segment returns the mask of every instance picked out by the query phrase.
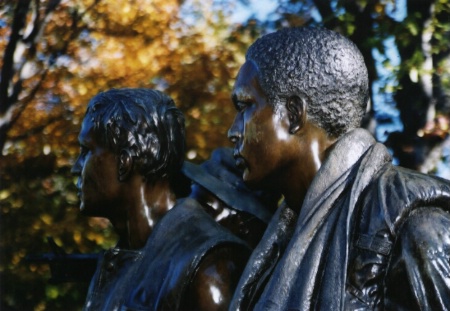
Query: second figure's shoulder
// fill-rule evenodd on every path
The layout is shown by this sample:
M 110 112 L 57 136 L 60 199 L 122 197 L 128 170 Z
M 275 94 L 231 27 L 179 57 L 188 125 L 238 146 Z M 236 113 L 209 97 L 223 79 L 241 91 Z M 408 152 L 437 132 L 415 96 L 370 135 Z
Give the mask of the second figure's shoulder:
M 187 243 L 200 243 L 201 239 L 207 244 L 213 245 L 223 243 L 230 243 L 247 247 L 246 243 L 234 235 L 214 220 L 195 199 L 188 198 L 179 199 L 173 208 L 167 212 L 165 216 L 159 221 L 152 235 L 156 235 L 152 239 L 163 239 L 169 236 L 173 237 L 177 236 Z

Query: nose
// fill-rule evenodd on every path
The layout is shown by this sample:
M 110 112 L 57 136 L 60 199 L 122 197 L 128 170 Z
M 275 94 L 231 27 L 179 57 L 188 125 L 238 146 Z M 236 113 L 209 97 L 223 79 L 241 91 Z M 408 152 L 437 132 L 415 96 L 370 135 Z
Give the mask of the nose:
M 232 141 L 231 142 L 235 144 L 236 143 L 240 140 L 238 139 L 241 138 L 241 135 L 236 124 L 236 120 L 235 120 L 228 131 L 228 139 Z
M 239 128 L 237 120 L 238 118 L 238 116 L 237 115 L 233 123 L 228 131 L 228 135 L 227 135 L 229 139 L 232 143 L 237 143 L 241 137 L 241 132 Z

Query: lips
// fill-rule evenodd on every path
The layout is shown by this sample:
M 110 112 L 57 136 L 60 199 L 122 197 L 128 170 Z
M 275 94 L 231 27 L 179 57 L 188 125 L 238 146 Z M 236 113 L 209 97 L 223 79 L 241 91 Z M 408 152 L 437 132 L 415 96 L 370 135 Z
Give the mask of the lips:
M 235 160 L 235 163 L 238 168 L 242 170 L 243 170 L 247 167 L 245 159 L 240 155 L 239 151 L 235 150 L 234 149 L 233 156 Z
M 81 200 L 83 195 L 83 191 L 82 193 L 81 189 L 78 189 L 77 193 L 77 197 Z
M 77 183 L 76 187 L 78 191 L 77 190 L 77 195 L 80 199 L 81 198 L 82 192 L 82 181 L 80 176 L 77 181 Z
M 246 164 L 244 159 L 241 157 L 239 157 L 235 159 L 235 163 L 238 168 L 244 170 L 246 168 Z

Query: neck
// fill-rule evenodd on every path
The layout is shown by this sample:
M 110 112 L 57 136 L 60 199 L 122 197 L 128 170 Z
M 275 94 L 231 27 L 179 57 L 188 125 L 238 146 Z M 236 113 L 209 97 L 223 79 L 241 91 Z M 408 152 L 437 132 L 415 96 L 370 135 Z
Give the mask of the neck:
M 142 177 L 138 176 L 139 181 L 132 182 L 133 187 L 130 187 L 128 197 L 131 199 L 127 202 L 126 215 L 122 215 L 119 219 L 111 220 L 112 224 L 119 235 L 121 243 L 120 247 L 132 249 L 138 249 L 143 247 L 158 221 L 174 206 L 176 199 L 172 191 L 168 180 L 163 178 L 153 183 L 149 183 L 142 181 Z
M 326 135 L 325 131 L 308 122 L 298 134 L 298 138 L 297 151 L 300 156 L 287 167 L 280 181 L 283 186 L 283 192 L 287 205 L 299 213 L 307 192 L 311 184 L 323 162 L 328 156 L 329 152 L 336 140 Z

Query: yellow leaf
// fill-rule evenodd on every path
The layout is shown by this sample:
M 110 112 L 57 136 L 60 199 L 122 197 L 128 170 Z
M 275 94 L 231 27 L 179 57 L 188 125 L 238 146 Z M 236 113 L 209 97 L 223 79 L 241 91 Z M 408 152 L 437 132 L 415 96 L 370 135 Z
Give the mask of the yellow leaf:
M 50 225 L 52 223 L 53 219 L 53 217 L 51 215 L 47 214 L 42 214 L 40 217 L 40 218 L 46 225 Z

